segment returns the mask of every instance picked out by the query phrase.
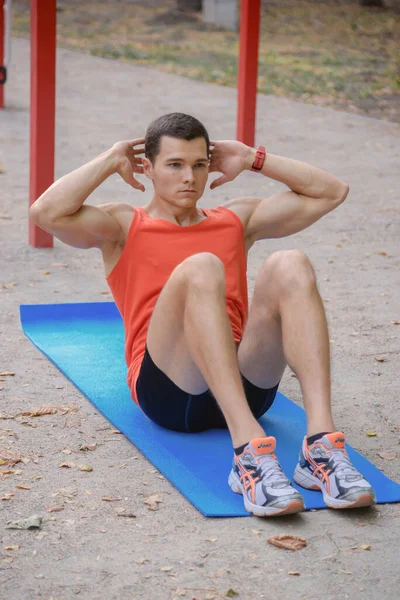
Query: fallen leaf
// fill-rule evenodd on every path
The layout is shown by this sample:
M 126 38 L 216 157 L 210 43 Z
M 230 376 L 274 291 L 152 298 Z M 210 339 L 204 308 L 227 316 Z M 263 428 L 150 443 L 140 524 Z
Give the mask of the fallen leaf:
M 342 245 L 341 244 L 337 244 L 336 247 L 338 248 L 342 248 Z
M 123 513 L 118 513 L 117 516 L 119 517 L 136 518 L 136 515 L 132 513 L 128 512 L 121 512 Z
M 376 356 L 375 359 L 377 362 L 386 362 L 387 360 L 387 358 L 383 356 Z
M 368 430 L 367 429 L 366 434 L 368 437 L 374 437 L 378 435 L 374 432 L 375 431 L 370 430 Z
M 289 570 L 288 575 L 296 576 L 300 576 L 300 572 L 296 571 L 290 571 Z
M 38 408 L 29 410 L 30 411 L 26 411 L 19 413 L 22 416 L 27 416 L 36 417 L 51 414 L 56 414 L 58 409 L 55 405 L 48 405 L 44 404 Z
M 389 451 L 387 452 L 378 452 L 378 455 L 382 458 L 386 460 L 394 460 L 397 458 L 397 454 L 396 451 Z
M 57 390 L 58 389 L 64 389 L 64 386 L 55 386 Z
M 227 591 L 226 596 L 232 598 L 238 596 L 240 594 L 231 588 Z
M 122 432 L 120 430 L 114 429 L 110 431 L 112 432 L 110 433 L 117 434 L 122 434 Z
M 251 532 L 256 535 L 257 535 L 261 534 L 261 530 L 253 529 L 252 528 Z
M 49 271 L 43 271 L 42 274 L 47 275 L 52 273 Z
M 296 536 L 282 534 L 280 535 L 274 536 L 268 539 L 267 542 L 278 547 L 294 551 L 299 550 L 306 546 L 307 546 L 307 542 L 304 538 Z
M 388 255 L 385 251 L 381 250 L 382 251 L 378 251 L 377 254 L 383 256 L 388 256 Z
M 158 495 L 154 494 L 144 498 L 144 503 L 148 505 L 148 510 L 152 510 L 154 511 L 158 510 L 158 503 L 159 503 L 163 502 L 162 498 Z
M 82 444 L 79 446 L 79 450 L 84 452 L 87 451 L 92 451 L 96 449 L 97 445 L 96 443 L 92 444 Z
M 21 470 L 9 469 L 0 469 L 0 476 L 4 475 L 13 474 L 18 473 L 16 474 L 21 474 L 22 472 Z
M 117 498 L 107 497 L 102 497 L 101 500 L 109 502 L 114 502 L 121 501 L 122 499 L 121 497 Z
M 218 538 L 207 538 L 206 541 L 215 542 L 216 542 Z
M 367 551 L 371 550 L 371 545 L 367 544 L 362 544 L 361 543 L 360 548 Z
M 61 452 L 65 453 L 65 454 L 69 455 L 73 452 L 72 451 L 70 448 L 66 447 L 62 449 Z
M 15 376 L 15 372 L 5 371 L 0 373 L 0 377 L 11 376 Z
M 391 324 L 394 325 L 400 325 L 400 321 L 395 320 L 397 321 L 392 321 Z
M 20 548 L 20 546 L 16 545 L 18 546 L 6 546 L 5 545 L 4 550 L 19 550 Z
M 74 468 L 76 466 L 75 463 L 71 462 L 63 462 L 59 464 L 60 469 L 61 468 Z
M 10 493 L 0 498 L 0 500 L 5 501 L 7 501 L 11 499 L 15 494 L 14 493 Z
M 27 530 L 38 528 L 40 529 L 42 525 L 42 517 L 37 515 L 33 515 L 27 518 L 13 521 L 7 521 L 6 529 L 29 529 Z
M 164 566 L 166 567 L 161 567 L 161 571 L 168 572 L 172 570 L 172 567 L 168 566 Z
M 52 512 L 59 512 L 65 509 L 64 505 L 56 505 L 49 507 L 47 510 L 47 512 L 51 513 Z
M 0 160 L 0 174 L 4 174 L 6 172 L 4 166 L 2 162 Z
M 71 412 L 75 412 L 79 409 L 78 405 L 74 404 L 74 405 L 67 406 L 69 405 L 61 406 L 59 408 L 59 414 L 63 416 L 64 415 Z
M 93 471 L 93 469 L 90 465 L 86 464 L 79 464 L 78 467 L 80 471 L 89 472 Z
M 30 490 L 31 490 L 31 487 L 23 485 L 16 485 L 15 487 L 19 489 Z
M 140 559 L 136 561 L 134 561 L 138 564 L 145 564 L 147 561 L 148 563 L 151 561 L 145 558 L 142 558 Z

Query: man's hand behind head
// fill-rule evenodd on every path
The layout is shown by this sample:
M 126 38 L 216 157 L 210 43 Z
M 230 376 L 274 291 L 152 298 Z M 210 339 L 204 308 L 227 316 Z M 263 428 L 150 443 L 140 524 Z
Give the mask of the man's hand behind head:
M 133 173 L 143 174 L 142 158 L 139 157 L 140 154 L 144 154 L 144 137 L 127 141 L 121 141 L 114 144 L 111 149 L 113 156 L 116 160 L 116 170 L 125 182 L 135 188 L 145 192 L 145 187 L 134 177 Z

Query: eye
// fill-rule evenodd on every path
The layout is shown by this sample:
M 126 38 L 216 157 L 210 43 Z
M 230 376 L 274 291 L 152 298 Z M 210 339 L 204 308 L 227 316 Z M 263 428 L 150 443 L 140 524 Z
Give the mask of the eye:
M 177 167 L 175 166 L 180 167 L 180 163 L 176 162 L 172 163 L 170 163 L 169 166 L 175 167 Z

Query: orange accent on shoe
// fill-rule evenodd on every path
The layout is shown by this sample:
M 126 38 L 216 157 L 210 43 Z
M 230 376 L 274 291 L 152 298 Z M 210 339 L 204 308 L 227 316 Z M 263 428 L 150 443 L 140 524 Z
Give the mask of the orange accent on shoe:
M 250 449 L 255 451 L 258 454 L 271 454 L 274 452 L 276 445 L 276 441 L 274 437 L 271 436 L 267 437 L 261 437 L 252 439 L 249 443 Z
M 344 449 L 345 447 L 345 438 L 343 433 L 341 432 L 332 432 L 334 433 L 326 434 L 326 436 L 335 447 L 339 449 Z

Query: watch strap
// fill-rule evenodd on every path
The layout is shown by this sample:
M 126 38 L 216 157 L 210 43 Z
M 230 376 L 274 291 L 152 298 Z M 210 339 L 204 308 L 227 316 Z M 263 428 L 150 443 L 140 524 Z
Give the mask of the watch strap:
M 251 170 L 257 172 L 261 171 L 262 168 L 265 160 L 266 154 L 266 150 L 264 146 L 259 146 L 256 152 L 255 160 L 254 161 L 252 165 Z

